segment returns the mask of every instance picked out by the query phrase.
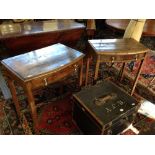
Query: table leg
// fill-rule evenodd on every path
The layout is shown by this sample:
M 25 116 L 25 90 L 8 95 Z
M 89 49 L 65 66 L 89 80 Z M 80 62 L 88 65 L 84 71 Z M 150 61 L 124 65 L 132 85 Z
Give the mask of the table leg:
M 95 68 L 95 72 L 94 81 L 95 83 L 98 77 L 99 68 L 100 62 L 100 57 L 98 55 L 96 64 Z
M 135 79 L 131 92 L 131 95 L 133 95 L 136 85 L 138 81 L 139 76 L 141 72 L 144 60 L 145 59 L 141 60 L 141 62 L 136 76 Z
M 87 58 L 86 63 L 86 75 L 85 82 L 85 86 L 87 86 L 88 82 L 89 70 L 90 62 L 90 58 Z
M 35 102 L 32 91 L 31 84 L 32 83 L 27 83 L 26 86 L 26 90 L 29 106 L 30 106 L 31 114 L 33 120 L 35 133 L 38 133 L 38 127 L 37 129 L 38 125 L 37 112 L 35 104 Z
M 79 78 L 79 87 L 83 86 L 82 85 L 83 77 L 83 59 L 81 62 L 80 69 L 79 75 L 80 73 Z
M 8 78 L 8 84 L 12 95 L 12 99 L 15 105 L 16 110 L 19 120 L 21 117 L 20 108 L 20 104 L 17 96 L 16 89 L 14 83 L 14 81 L 12 79 Z
M 124 62 L 120 72 L 120 81 L 124 80 L 123 79 L 125 69 L 126 63 L 127 62 Z
M 153 78 L 150 82 L 147 87 L 150 87 L 154 81 L 155 79 L 155 77 L 153 77 Z

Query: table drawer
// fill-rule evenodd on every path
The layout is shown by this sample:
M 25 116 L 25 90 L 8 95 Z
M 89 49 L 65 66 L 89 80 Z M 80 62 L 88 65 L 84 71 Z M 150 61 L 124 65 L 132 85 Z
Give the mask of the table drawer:
M 144 59 L 145 55 L 145 53 L 141 53 L 143 54 L 139 54 L 127 55 L 109 55 L 111 56 L 107 55 L 100 55 L 100 61 L 103 62 L 113 62 L 111 63 L 116 62 L 124 62 L 131 61 L 135 61 L 139 60 Z
M 77 62 L 64 68 L 51 73 L 52 74 L 45 75 L 44 77 L 44 75 L 32 80 L 31 82 L 32 86 L 33 89 L 44 86 L 48 86 L 46 85 L 53 83 L 62 79 L 70 75 L 78 70 L 80 63 L 81 62 Z

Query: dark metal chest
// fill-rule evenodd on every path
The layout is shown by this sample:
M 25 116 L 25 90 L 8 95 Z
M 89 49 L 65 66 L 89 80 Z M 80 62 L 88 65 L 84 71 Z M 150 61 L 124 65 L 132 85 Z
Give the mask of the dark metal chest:
M 88 88 L 86 88 L 77 93 L 73 95 L 74 104 L 73 109 L 73 118 L 76 123 L 84 134 L 118 134 L 121 132 L 130 125 L 133 121 L 138 109 L 140 105 L 140 103 L 134 98 L 121 89 L 113 83 L 107 80 L 95 85 Z

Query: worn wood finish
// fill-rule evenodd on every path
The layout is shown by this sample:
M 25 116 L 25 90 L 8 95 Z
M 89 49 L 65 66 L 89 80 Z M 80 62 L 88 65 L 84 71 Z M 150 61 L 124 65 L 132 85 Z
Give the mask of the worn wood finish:
M 95 52 L 96 53 L 100 55 L 111 55 L 116 56 L 121 55 L 119 56 L 132 55 L 141 54 L 145 53 L 148 48 L 147 48 L 142 44 L 133 39 L 127 38 L 123 39 L 101 39 L 89 40 L 88 42 L 91 46 Z M 133 58 L 136 59 L 136 57 Z
M 49 73 L 50 74 L 66 67 L 66 65 L 69 66 L 73 64 L 78 60 L 76 59 L 79 59 L 84 56 L 83 55 L 82 53 L 75 50 L 59 43 L 52 46 L 50 46 L 40 49 L 30 52 L 13 57 L 2 60 L 2 63 L 12 70 L 13 70 L 16 75 L 20 77 L 23 81 L 28 81 L 33 79 L 37 76 L 42 76 Z
M 130 21 L 129 19 L 107 19 L 106 22 L 107 25 L 112 28 L 118 31 L 123 32 L 124 32 L 128 25 Z M 153 19 L 147 19 L 145 24 L 144 27 L 142 35 L 145 36 L 155 36 L 155 20 Z
M 50 20 L 48 21 L 42 21 L 38 22 L 30 21 L 22 23 L 10 24 L 4 24 L 0 25 L 0 41 L 8 50 L 9 51 L 5 51 L 10 55 L 16 55 L 22 53 L 29 52 L 29 51 L 41 48 L 57 43 L 63 43 L 67 45 L 72 45 L 76 43 L 78 41 L 85 30 L 85 26 L 83 24 L 77 23 L 72 20 Z
M 89 47 L 88 53 L 87 57 L 88 57 L 87 63 L 89 63 L 89 59 L 93 56 L 96 61 L 96 63 L 94 79 L 96 81 L 98 77 L 99 64 L 102 62 L 109 62 L 113 63 L 118 62 L 124 62 L 124 63 L 132 61 L 144 60 L 146 54 L 149 50 L 149 49 L 145 47 L 145 46 L 133 39 L 125 38 L 123 39 L 102 39 L 90 40 L 88 41 Z M 131 94 L 133 94 L 135 87 L 137 83 L 137 80 L 140 74 L 141 69 L 140 69 L 137 74 L 135 82 Z M 87 64 L 86 67 L 86 73 L 90 72 L 89 71 L 89 64 Z M 123 64 L 123 68 L 121 78 L 123 77 L 124 72 L 124 68 L 125 66 Z M 88 77 L 85 78 L 88 79 Z M 87 73 L 86 75 L 88 76 Z M 86 84 L 87 86 L 87 83 Z
M 17 113 L 20 115 L 17 98 L 15 91 L 15 89 L 12 83 L 13 79 L 14 80 L 20 84 L 24 89 L 28 98 L 28 102 L 30 107 L 35 130 L 37 129 L 37 115 L 35 103 L 33 96 L 32 91 L 38 88 L 45 87 L 49 84 L 53 83 L 62 79 L 70 75 L 78 70 L 79 70 L 79 86 L 80 88 L 82 84 L 83 64 L 83 60 L 84 54 L 78 51 L 68 47 L 59 43 L 45 48 L 39 49 L 35 51 L 30 52 L 16 56 L 2 60 L 2 64 L 5 70 L 5 74 L 11 82 L 8 83 L 10 83 L 9 87 L 10 87 L 14 102 L 15 102 Z

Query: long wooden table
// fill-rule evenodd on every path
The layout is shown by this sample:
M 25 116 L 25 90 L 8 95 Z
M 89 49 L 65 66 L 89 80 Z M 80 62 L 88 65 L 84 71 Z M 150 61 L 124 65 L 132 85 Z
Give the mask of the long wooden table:
M 72 46 L 78 41 L 85 30 L 85 26 L 72 20 L 48 20 L 46 21 L 40 21 L 36 22 L 34 21 L 30 21 L 22 23 L 18 23 L 4 24 L 0 25 L 0 43 L 7 49 L 7 53 L 12 56 L 30 51 L 41 48 L 57 43 L 62 43 L 69 46 Z

